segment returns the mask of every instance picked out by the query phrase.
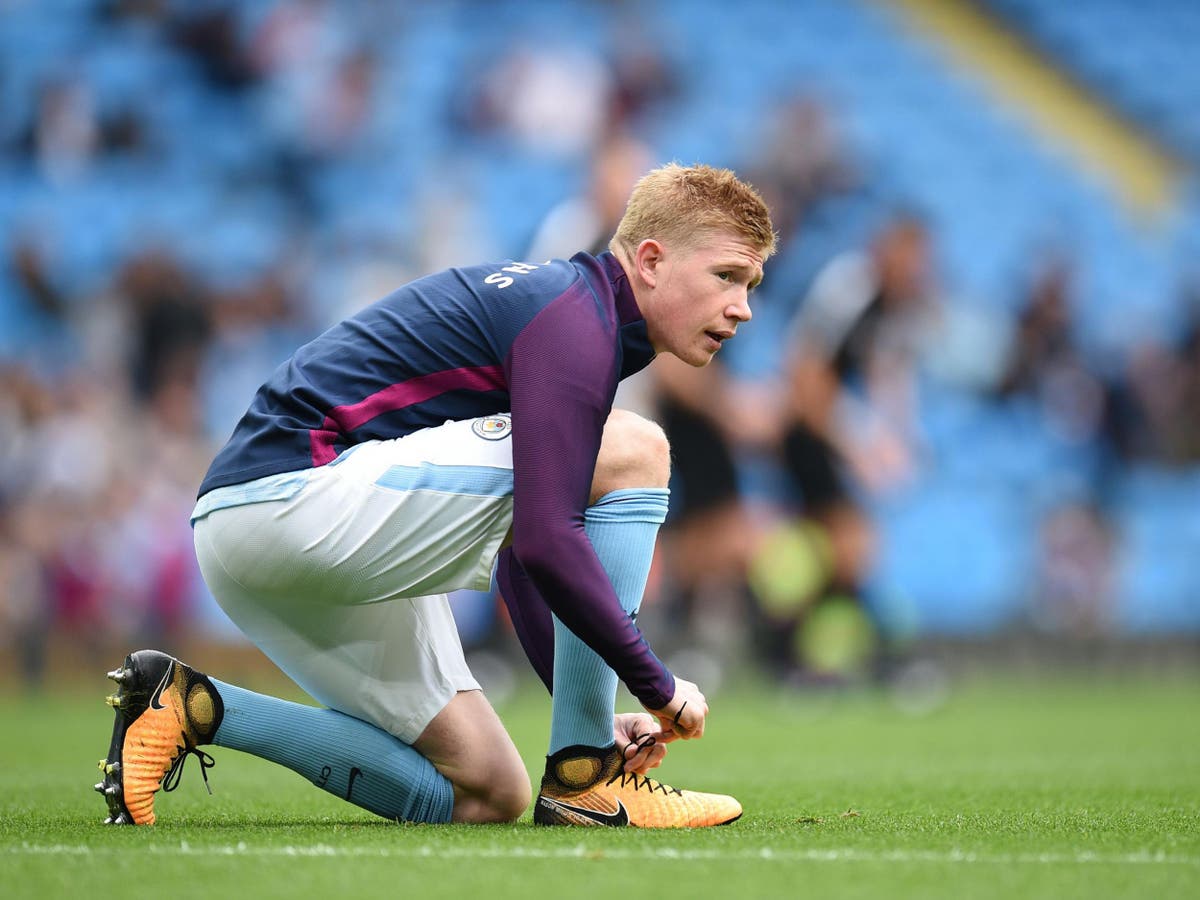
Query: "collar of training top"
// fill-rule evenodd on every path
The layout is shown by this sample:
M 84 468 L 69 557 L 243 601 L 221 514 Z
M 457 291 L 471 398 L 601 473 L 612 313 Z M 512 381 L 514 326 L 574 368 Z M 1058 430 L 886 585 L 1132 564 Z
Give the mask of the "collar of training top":
M 635 322 L 640 321 L 644 318 L 636 303 L 630 282 L 620 262 L 611 251 L 606 251 L 595 257 L 604 268 L 614 289 L 615 306 L 621 326 Z

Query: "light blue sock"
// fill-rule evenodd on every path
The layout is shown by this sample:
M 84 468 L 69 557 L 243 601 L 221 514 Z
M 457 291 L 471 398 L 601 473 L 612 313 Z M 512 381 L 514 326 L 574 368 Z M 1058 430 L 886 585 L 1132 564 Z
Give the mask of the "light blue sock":
M 606 495 L 585 512 L 585 531 L 613 585 L 623 608 L 632 615 L 639 609 L 652 561 L 658 529 L 667 515 L 669 489 L 619 489 Z M 575 745 L 606 747 L 613 743 L 613 718 L 618 678 L 601 658 L 555 617 L 553 689 L 550 753 Z
M 289 768 L 330 793 L 390 820 L 430 823 L 449 822 L 453 806 L 453 785 L 413 747 L 365 721 L 328 709 L 310 707 L 250 691 L 212 679 L 224 705 L 224 715 L 212 743 L 242 751 Z

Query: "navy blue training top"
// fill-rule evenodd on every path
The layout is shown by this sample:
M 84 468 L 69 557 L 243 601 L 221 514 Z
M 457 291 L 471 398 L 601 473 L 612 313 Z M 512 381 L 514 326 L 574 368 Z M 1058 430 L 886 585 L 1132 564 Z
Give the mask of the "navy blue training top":
M 203 481 L 198 494 L 270 475 L 325 465 L 348 447 L 366 440 L 395 438 L 445 422 L 509 411 L 513 418 L 514 553 L 552 611 L 607 662 L 641 702 L 651 709 L 664 707 L 674 695 L 674 678 L 653 653 L 623 608 L 584 531 L 584 516 L 603 430 L 619 380 L 645 367 L 655 356 L 628 280 L 616 257 L 607 252 L 537 265 L 510 262 L 451 269 L 414 281 L 340 323 L 301 348 L 264 383 Z

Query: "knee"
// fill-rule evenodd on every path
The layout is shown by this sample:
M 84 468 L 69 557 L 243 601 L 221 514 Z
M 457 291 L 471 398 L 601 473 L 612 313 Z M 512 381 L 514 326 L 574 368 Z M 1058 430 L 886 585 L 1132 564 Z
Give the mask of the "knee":
M 670 476 L 670 448 L 665 434 L 658 424 L 626 410 L 614 409 L 606 422 L 593 480 L 591 500 L 595 501 L 613 490 L 647 487 L 656 488 L 666 487 Z
M 528 809 L 531 799 L 531 782 L 522 763 L 499 770 L 493 770 L 485 782 L 469 787 L 455 784 L 455 806 L 453 821 L 480 824 L 508 823 L 516 820 Z
M 496 784 L 490 793 L 489 804 L 496 822 L 511 822 L 519 818 L 529 807 L 531 800 L 531 782 L 523 764 L 509 773 Z

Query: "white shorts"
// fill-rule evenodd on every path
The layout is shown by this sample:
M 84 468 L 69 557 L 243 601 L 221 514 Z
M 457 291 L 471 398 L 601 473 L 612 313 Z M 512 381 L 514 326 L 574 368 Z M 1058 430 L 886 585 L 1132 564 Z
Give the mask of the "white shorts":
M 321 704 L 365 720 L 411 744 L 457 692 L 480 688 L 467 666 L 445 593 L 462 588 L 487 589 L 495 556 L 512 522 L 511 422 L 507 416 L 492 416 L 426 429 L 399 439 L 358 444 L 326 466 L 215 490 L 202 498 L 193 515 L 197 556 L 206 584 L 232 621 L 290 677 Z

